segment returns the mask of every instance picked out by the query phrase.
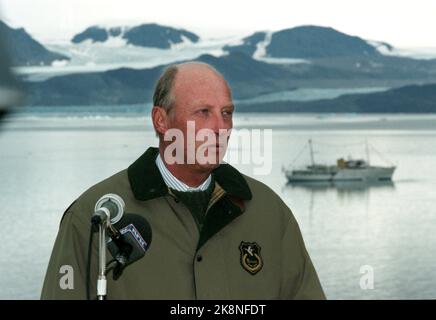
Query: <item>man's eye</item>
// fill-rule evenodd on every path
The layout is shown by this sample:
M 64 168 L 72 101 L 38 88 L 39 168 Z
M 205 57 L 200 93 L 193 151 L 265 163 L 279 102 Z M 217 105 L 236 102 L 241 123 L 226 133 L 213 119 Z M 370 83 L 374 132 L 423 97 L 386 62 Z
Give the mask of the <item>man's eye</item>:
M 201 113 L 206 114 L 210 111 L 207 109 L 202 109 L 198 111 Z
M 233 111 L 223 111 L 223 114 L 227 116 L 231 116 L 233 113 Z

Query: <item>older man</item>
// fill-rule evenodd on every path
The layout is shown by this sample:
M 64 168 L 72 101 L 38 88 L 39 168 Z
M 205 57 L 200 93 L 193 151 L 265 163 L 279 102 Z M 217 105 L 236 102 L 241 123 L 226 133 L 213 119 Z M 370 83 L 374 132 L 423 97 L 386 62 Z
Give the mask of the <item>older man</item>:
M 106 193 L 116 193 L 126 202 L 126 212 L 140 215 L 149 222 L 153 231 L 153 242 L 143 258 L 126 267 L 122 275 L 116 281 L 109 276 L 107 299 L 325 299 L 324 294 L 309 256 L 305 248 L 299 228 L 290 210 L 274 192 L 262 183 L 240 173 L 230 165 L 221 162 L 232 125 L 233 106 L 230 88 L 220 73 L 207 64 L 193 62 L 169 66 L 158 81 L 154 95 L 152 114 L 153 125 L 159 137 L 159 148 L 149 148 L 142 156 L 126 169 L 90 188 L 69 207 L 64 215 L 50 261 L 42 293 L 42 299 L 86 299 L 86 267 L 90 221 L 96 201 Z M 68 286 L 61 285 L 64 273 L 59 271 L 67 264 L 74 273 L 74 283 Z M 91 292 L 95 295 L 96 273 L 91 272 Z M 92 271 L 96 269 L 96 243 L 91 254 L 93 262 Z M 203 131 L 203 142 L 188 136 L 191 129 L 196 137 Z

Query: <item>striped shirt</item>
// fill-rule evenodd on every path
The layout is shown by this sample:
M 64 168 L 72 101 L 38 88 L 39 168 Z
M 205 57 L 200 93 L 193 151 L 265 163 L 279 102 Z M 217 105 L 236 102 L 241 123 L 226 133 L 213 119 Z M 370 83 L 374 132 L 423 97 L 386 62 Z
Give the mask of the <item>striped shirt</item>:
M 168 187 L 175 190 L 184 192 L 189 191 L 205 191 L 209 186 L 212 178 L 210 174 L 207 179 L 203 183 L 196 187 L 191 187 L 187 185 L 178 179 L 168 170 L 163 161 L 159 153 L 155 162 L 161 174 L 164 181 Z

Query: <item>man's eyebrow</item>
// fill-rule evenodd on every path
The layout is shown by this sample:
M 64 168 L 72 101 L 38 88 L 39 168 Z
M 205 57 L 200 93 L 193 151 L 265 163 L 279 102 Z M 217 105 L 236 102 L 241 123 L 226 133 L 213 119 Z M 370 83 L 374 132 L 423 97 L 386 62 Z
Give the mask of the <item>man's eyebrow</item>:
M 230 104 L 222 107 L 223 108 L 227 108 L 234 109 L 235 108 L 234 104 Z
M 197 109 L 206 108 L 212 108 L 215 106 L 208 104 L 202 104 L 198 106 L 197 105 Z M 228 108 L 234 109 L 235 108 L 234 104 L 228 104 L 230 105 L 226 105 L 222 107 L 221 108 L 221 109 Z

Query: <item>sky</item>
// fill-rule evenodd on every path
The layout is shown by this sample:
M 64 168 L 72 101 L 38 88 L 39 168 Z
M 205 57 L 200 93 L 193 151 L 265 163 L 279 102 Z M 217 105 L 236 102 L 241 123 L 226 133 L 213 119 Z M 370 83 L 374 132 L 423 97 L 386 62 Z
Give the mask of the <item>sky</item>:
M 212 1 L 198 0 L 27 0 L 0 0 L 0 17 L 13 27 L 23 27 L 39 41 L 51 41 L 57 39 L 69 40 L 75 34 L 92 25 L 100 24 L 113 25 L 136 25 L 140 23 L 156 23 L 186 29 L 196 33 L 203 38 L 220 38 L 244 35 L 248 35 L 256 31 L 275 31 L 302 25 L 311 25 L 328 26 L 345 33 L 358 36 L 368 40 L 385 41 L 397 47 L 436 47 L 436 0 L 430 0 L 250 0 L 218 0 Z

